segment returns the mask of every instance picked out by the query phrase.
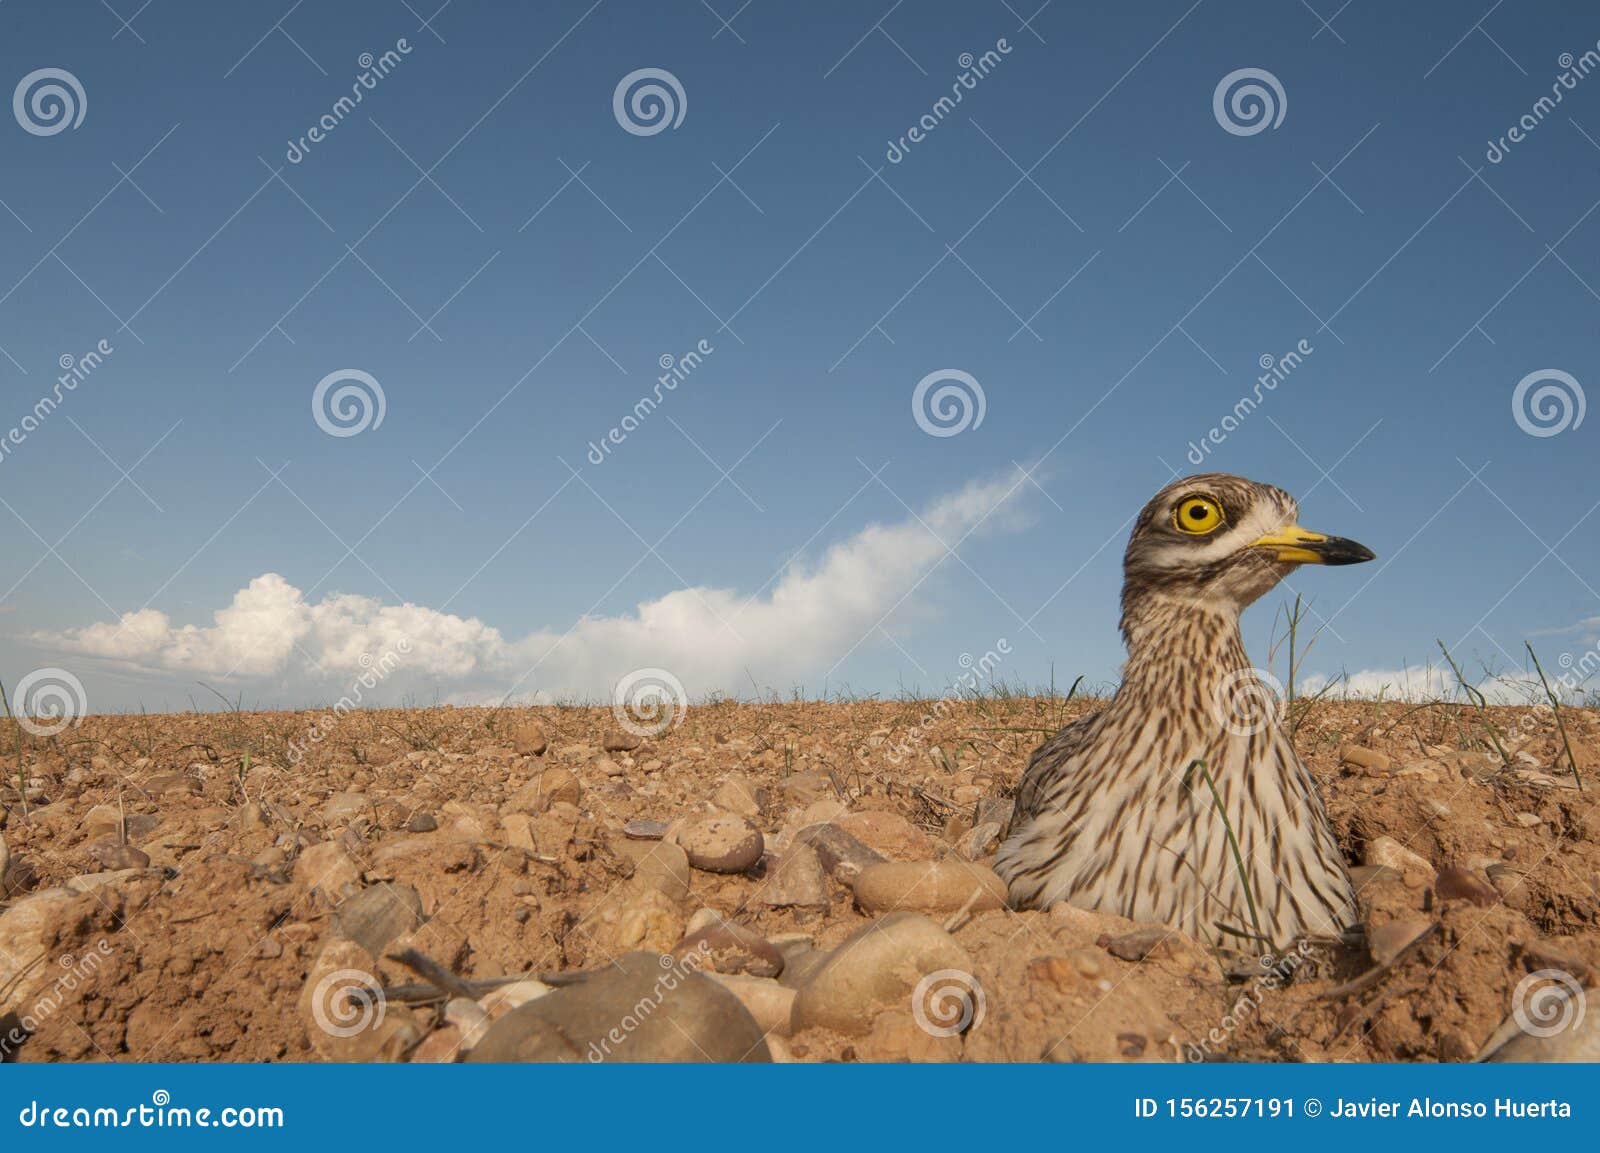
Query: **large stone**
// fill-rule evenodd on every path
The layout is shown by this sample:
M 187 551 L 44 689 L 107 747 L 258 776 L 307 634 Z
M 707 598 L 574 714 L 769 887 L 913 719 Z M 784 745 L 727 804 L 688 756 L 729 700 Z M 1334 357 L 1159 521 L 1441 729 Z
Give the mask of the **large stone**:
M 713 814 L 688 821 L 677 833 L 676 839 L 687 855 L 690 864 L 696 868 L 716 873 L 738 873 L 746 871 L 759 861 L 764 850 L 764 841 L 760 830 L 744 818 L 731 814 Z
M 381 882 L 346 899 L 333 911 L 332 931 L 339 936 L 355 941 L 373 955 L 381 955 L 390 942 L 419 928 L 424 920 L 422 901 L 417 891 L 409 885 Z
M 903 909 L 928 913 L 947 913 L 965 908 L 974 913 L 1004 907 L 1007 896 L 1007 885 L 990 868 L 957 858 L 948 858 L 939 862 L 886 862 L 865 868 L 856 879 L 853 886 L 857 903 L 864 912 L 880 913 Z
M 777 908 L 826 908 L 830 903 L 825 874 L 817 852 L 809 845 L 797 841 L 788 848 L 778 860 L 770 865 L 768 874 L 756 898 L 764 905 Z
M 830 823 L 803 827 L 795 836 L 796 842 L 810 845 L 816 852 L 823 869 L 831 876 L 845 884 L 850 884 L 866 867 L 886 860 L 883 856 L 864 844 L 837 824 Z
M 916 913 L 896 912 L 862 928 L 840 945 L 797 993 L 793 1017 L 794 1032 L 819 1027 L 850 1035 L 864 1035 L 870 1031 L 876 1013 L 886 1008 L 912 1010 L 912 995 L 924 977 L 945 969 L 970 975 L 972 960 L 956 940 L 928 918 Z
M 473 1062 L 770 1062 L 761 1026 L 735 995 L 706 976 L 677 964 L 662 967 L 658 955 L 631 952 L 582 983 L 557 990 L 512 1011 L 493 1024 L 467 1058 Z

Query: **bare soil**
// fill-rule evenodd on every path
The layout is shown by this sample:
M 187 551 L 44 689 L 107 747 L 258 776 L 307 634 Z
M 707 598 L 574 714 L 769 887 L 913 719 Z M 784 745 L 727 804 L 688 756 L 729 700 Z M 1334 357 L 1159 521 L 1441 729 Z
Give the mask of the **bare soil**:
M 772 908 L 759 900 L 772 860 L 803 823 L 846 818 L 856 835 L 890 859 L 927 860 L 962 850 L 982 859 L 994 843 L 972 844 L 980 807 L 1009 796 L 1032 748 L 1052 730 L 1096 707 L 1095 701 L 1007 697 L 943 702 L 714 703 L 690 707 L 681 724 L 629 750 L 603 748 L 617 724 L 609 708 L 476 709 L 441 707 L 349 713 L 321 740 L 306 739 L 325 714 L 221 712 L 87 718 L 49 738 L 22 737 L 5 722 L 1 832 L 11 860 L 0 887 L 0 910 L 47 909 L 42 923 L 0 942 L 0 1041 L 7 1060 L 265 1061 L 425 1055 L 428 1035 L 448 1027 L 437 1004 L 401 1010 L 412 1028 L 370 1054 L 330 1049 L 305 1011 L 302 994 L 334 932 L 337 905 L 378 880 L 415 887 L 425 921 L 370 962 L 388 986 L 420 980 L 388 955 L 410 946 L 464 979 L 595 969 L 626 948 L 670 948 L 696 910 L 710 909 L 772 940 L 808 935 L 827 950 L 870 921 L 847 886 L 831 878 L 826 909 Z M 1296 744 L 1321 782 L 1338 838 L 1352 866 L 1363 866 L 1386 837 L 1421 859 L 1374 884 L 1368 925 L 1399 924 L 1424 935 L 1384 968 L 1369 949 L 1329 946 L 1310 952 L 1286 981 L 1263 982 L 1248 962 L 1172 937 L 1141 961 L 1118 958 L 1105 945 L 1140 926 L 1077 910 L 954 916 L 949 924 L 984 992 L 984 1015 L 961 1036 L 932 1038 L 902 1013 L 885 1013 L 864 1037 L 805 1030 L 772 1043 L 781 1060 L 1471 1060 L 1510 1013 L 1513 989 L 1532 970 L 1556 967 L 1592 983 L 1600 954 L 1600 711 L 1562 709 L 1581 788 L 1550 709 L 1325 701 L 1295 708 Z M 741 803 L 767 840 L 766 862 L 736 875 L 693 870 L 687 897 L 625 912 L 641 840 L 623 833 L 628 821 L 668 821 Z M 526 798 L 554 765 L 576 775 L 576 801 Z

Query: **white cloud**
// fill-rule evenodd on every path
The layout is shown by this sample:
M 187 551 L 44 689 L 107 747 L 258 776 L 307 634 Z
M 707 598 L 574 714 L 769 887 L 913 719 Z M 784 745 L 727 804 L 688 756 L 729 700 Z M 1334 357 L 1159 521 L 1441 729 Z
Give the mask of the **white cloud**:
M 331 594 L 313 604 L 283 576 L 269 572 L 255 578 L 205 625 L 174 625 L 165 613 L 148 608 L 105 622 L 30 637 L 41 646 L 139 669 L 254 680 L 289 674 L 329 681 L 350 677 L 385 654 L 405 650 L 395 674 L 452 683 L 463 700 L 501 692 L 606 695 L 619 675 L 646 665 L 670 669 L 693 694 L 743 683 L 747 667 L 772 684 L 820 676 L 898 606 L 910 603 L 918 584 L 962 537 L 979 526 L 1016 527 L 1009 508 L 1021 486 L 1020 474 L 968 486 L 901 522 L 868 526 L 830 548 L 811 566 L 797 559 L 768 588 L 747 596 L 730 589 L 701 587 L 678 590 L 638 605 L 633 615 L 583 618 L 564 634 L 545 629 L 511 641 L 485 622 L 412 604 L 393 605 L 365 595 Z
M 1397 669 L 1370 669 L 1344 674 L 1328 694 L 1335 699 L 1394 700 L 1417 703 L 1438 700 L 1468 701 L 1468 696 L 1459 690 L 1459 682 L 1448 666 L 1441 664 Z M 1547 699 L 1536 673 L 1531 668 L 1525 671 L 1513 670 L 1493 676 L 1485 676 L 1472 683 L 1489 704 L 1522 705 L 1542 703 Z M 1552 691 L 1562 700 L 1581 699 L 1582 691 L 1576 680 L 1555 669 L 1547 669 Z M 1319 693 L 1332 677 L 1319 674 L 1306 677 L 1299 690 L 1302 697 Z

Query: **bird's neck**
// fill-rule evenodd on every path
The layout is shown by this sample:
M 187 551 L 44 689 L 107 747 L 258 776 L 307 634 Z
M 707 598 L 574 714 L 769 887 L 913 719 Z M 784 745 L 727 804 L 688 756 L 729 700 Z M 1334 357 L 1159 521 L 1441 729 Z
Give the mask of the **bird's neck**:
M 1225 680 L 1250 666 L 1240 633 L 1238 609 L 1232 605 L 1202 603 L 1148 594 L 1125 606 L 1122 627 L 1129 654 L 1118 695 L 1147 702 L 1169 702 L 1174 707 L 1210 700 Z

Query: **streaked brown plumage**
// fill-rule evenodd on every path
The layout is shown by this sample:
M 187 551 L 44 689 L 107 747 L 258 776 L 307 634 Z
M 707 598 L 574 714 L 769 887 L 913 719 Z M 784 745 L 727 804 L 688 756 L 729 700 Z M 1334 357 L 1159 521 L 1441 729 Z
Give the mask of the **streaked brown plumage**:
M 1121 625 L 1129 656 L 1118 692 L 1104 710 L 1069 725 L 1034 752 L 1017 792 L 1015 813 L 995 864 L 1018 908 L 1068 903 L 1178 927 L 1207 942 L 1245 948 L 1256 931 L 1222 813 L 1238 841 L 1261 935 L 1281 947 L 1301 937 L 1334 937 L 1357 922 L 1354 895 L 1315 783 L 1278 723 L 1276 699 L 1248 660 L 1239 632 L 1239 614 L 1301 563 L 1349 564 L 1372 559 L 1373 553 L 1353 542 L 1300 530 L 1295 500 L 1277 488 L 1225 474 L 1201 474 L 1170 483 L 1143 508 L 1126 550 Z M 1221 798 L 1221 810 L 1194 763 L 1202 760 Z

